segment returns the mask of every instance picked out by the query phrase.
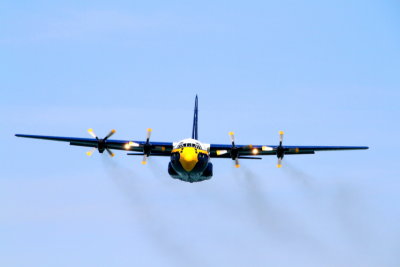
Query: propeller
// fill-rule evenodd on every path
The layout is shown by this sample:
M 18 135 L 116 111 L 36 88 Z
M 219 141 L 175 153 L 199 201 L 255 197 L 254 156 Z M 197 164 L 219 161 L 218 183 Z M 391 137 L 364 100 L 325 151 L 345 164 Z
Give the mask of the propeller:
M 88 133 L 94 138 L 97 140 L 97 146 L 91 149 L 91 150 L 85 153 L 89 156 L 91 156 L 96 149 L 100 152 L 98 153 L 103 153 L 105 149 L 111 157 L 114 157 L 115 155 L 107 146 L 107 139 L 113 135 L 116 131 L 115 129 L 111 130 L 107 136 L 102 139 L 99 139 L 97 135 L 94 132 L 92 128 L 88 129 Z
M 259 153 L 258 148 L 253 148 L 253 146 L 252 145 L 237 147 L 235 144 L 235 137 L 233 132 L 229 132 L 229 133 L 231 140 L 232 146 L 230 150 L 223 150 L 217 150 L 216 152 L 217 156 L 223 155 L 229 153 L 229 151 L 230 151 L 230 156 L 235 162 L 235 167 L 238 168 L 240 167 L 239 161 L 240 155 L 240 150 L 245 149 L 252 149 L 252 153 L 255 155 Z M 279 131 L 279 144 L 277 147 L 263 146 L 261 148 L 262 151 L 275 151 L 278 159 L 276 167 L 281 168 L 282 166 L 282 162 L 286 151 L 291 151 L 291 149 L 288 149 L 283 146 L 283 141 L 284 133 L 283 131 Z M 299 148 L 297 148 L 293 150 L 297 153 L 299 152 Z
M 231 140 L 232 146 L 230 150 L 230 155 L 233 161 L 234 160 L 235 162 L 235 167 L 238 168 L 240 167 L 239 160 L 239 149 L 235 144 L 235 139 L 234 132 L 229 132 L 229 135 Z M 228 150 L 217 150 L 216 153 L 218 156 L 223 155 L 229 152 Z
M 146 137 L 146 142 L 143 144 L 141 144 L 131 141 L 130 142 L 125 144 L 125 149 L 130 150 L 131 147 L 142 147 L 143 151 L 143 154 L 141 153 L 129 153 L 126 155 L 143 155 L 143 159 L 141 162 L 143 165 L 147 164 L 148 158 L 152 152 L 153 146 L 150 142 L 151 132 L 152 134 L 152 129 L 148 127 Z M 165 147 L 161 147 L 162 151 L 166 150 L 165 149 Z
M 239 158 L 239 149 L 235 144 L 235 137 L 234 132 L 229 132 L 230 138 L 231 139 L 232 147 L 230 151 L 231 158 L 235 161 L 235 167 L 238 168 L 240 167 L 239 161 L 238 156 Z
M 276 154 L 278 159 L 277 164 L 277 168 L 281 168 L 282 166 L 282 161 L 285 153 L 285 149 L 282 144 L 283 143 L 283 139 L 284 133 L 283 131 L 279 131 L 279 138 L 280 140 L 279 145 L 276 149 Z
M 238 168 L 240 167 L 239 161 L 240 155 L 240 151 L 243 150 L 252 149 L 252 153 L 255 155 L 258 154 L 258 149 L 253 147 L 252 145 L 249 145 L 238 147 L 235 145 L 235 137 L 234 132 L 229 132 L 230 137 L 232 145 L 233 146 L 229 149 L 231 150 L 217 150 L 216 152 L 217 156 L 223 155 L 228 153 L 229 152 L 230 152 L 230 156 L 235 162 L 235 167 Z M 251 157 L 243 157 L 248 159 Z
M 141 163 L 144 165 L 147 164 L 148 157 L 150 156 L 152 148 L 152 146 L 150 142 L 151 132 L 152 134 L 152 130 L 153 129 L 149 128 L 147 130 L 146 142 L 143 146 L 143 159 Z

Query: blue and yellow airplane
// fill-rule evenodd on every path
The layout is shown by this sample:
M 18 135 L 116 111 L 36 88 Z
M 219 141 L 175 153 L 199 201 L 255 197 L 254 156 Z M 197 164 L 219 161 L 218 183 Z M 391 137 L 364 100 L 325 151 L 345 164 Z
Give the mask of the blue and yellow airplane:
M 111 149 L 134 151 L 126 155 L 143 156 L 142 164 L 146 164 L 149 156 L 166 156 L 170 157 L 170 161 L 168 165 L 168 172 L 171 177 L 187 182 L 200 182 L 211 178 L 213 174 L 213 166 L 209 159 L 214 158 L 231 158 L 235 163 L 235 167 L 240 167 L 239 163 L 239 159 L 262 159 L 258 156 L 271 155 L 275 155 L 278 159 L 277 168 L 282 167 L 282 160 L 285 155 L 300 154 L 313 154 L 317 151 L 348 150 L 352 150 L 369 149 L 365 146 L 283 146 L 283 131 L 279 131 L 280 139 L 279 145 L 237 145 L 235 142 L 234 133 L 230 131 L 231 144 L 211 144 L 203 143 L 198 140 L 198 98 L 196 95 L 195 102 L 192 136 L 193 137 L 176 142 L 150 142 L 150 138 L 152 129 L 147 129 L 147 136 L 146 141 L 120 140 L 116 140 L 108 139 L 117 131 L 113 130 L 104 138 L 98 138 L 92 129 L 87 130 L 93 138 L 87 138 L 65 137 L 34 135 L 16 134 L 17 137 L 31 138 L 48 140 L 69 142 L 72 146 L 79 146 L 92 147 L 92 149 L 86 153 L 89 157 L 96 149 L 101 153 L 107 151 L 112 158 L 114 154 Z

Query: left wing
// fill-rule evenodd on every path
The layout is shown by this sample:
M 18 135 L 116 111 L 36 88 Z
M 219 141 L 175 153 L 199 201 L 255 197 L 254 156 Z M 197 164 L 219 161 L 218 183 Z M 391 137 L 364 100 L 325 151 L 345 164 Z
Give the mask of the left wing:
M 120 140 L 111 139 L 87 138 L 66 137 L 50 136 L 38 135 L 34 135 L 16 134 L 17 137 L 29 138 L 47 140 L 55 141 L 68 142 L 72 145 L 77 146 L 91 147 L 99 149 L 102 153 L 105 150 L 109 151 L 111 149 L 130 151 L 143 152 L 146 144 L 150 144 L 151 153 L 156 153 L 159 155 L 169 156 L 173 146 L 172 142 L 152 142 L 150 143 L 146 141 Z

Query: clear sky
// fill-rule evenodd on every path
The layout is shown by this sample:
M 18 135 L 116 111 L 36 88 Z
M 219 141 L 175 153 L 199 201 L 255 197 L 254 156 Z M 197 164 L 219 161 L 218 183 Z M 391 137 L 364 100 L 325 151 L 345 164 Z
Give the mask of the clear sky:
M 399 108 L 400 90 L 400 5 L 398 1 L 207 1 L 4 1 L 0 2 L 0 118 L 2 149 L 0 156 L 0 266 L 400 266 L 400 233 Z M 194 96 L 199 95 L 199 139 L 208 143 L 229 143 L 228 131 L 235 131 L 239 144 L 278 144 L 278 130 L 285 130 L 285 145 L 369 145 L 369 151 L 323 152 L 311 155 L 285 157 L 283 169 L 275 169 L 276 157 L 266 157 L 261 161 L 241 161 L 243 168 L 236 170 L 230 160 L 214 160 L 214 177 L 206 182 L 191 184 L 172 179 L 166 174 L 168 158 L 151 158 L 148 166 L 141 166 L 139 158 L 129 157 L 119 151 L 114 159 L 97 153 L 90 158 L 85 155 L 86 149 L 62 143 L 15 138 L 15 133 L 89 137 L 86 130 L 93 127 L 100 137 L 113 128 L 118 131 L 113 138 L 144 140 L 146 128 L 152 127 L 154 141 L 176 141 L 190 136 Z

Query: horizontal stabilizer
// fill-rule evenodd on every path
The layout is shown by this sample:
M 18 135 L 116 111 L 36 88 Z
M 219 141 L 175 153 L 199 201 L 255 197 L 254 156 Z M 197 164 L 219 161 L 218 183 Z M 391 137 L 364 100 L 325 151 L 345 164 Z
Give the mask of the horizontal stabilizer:
M 260 160 L 263 158 L 259 157 L 252 157 L 242 156 L 237 157 L 240 159 L 251 159 Z

